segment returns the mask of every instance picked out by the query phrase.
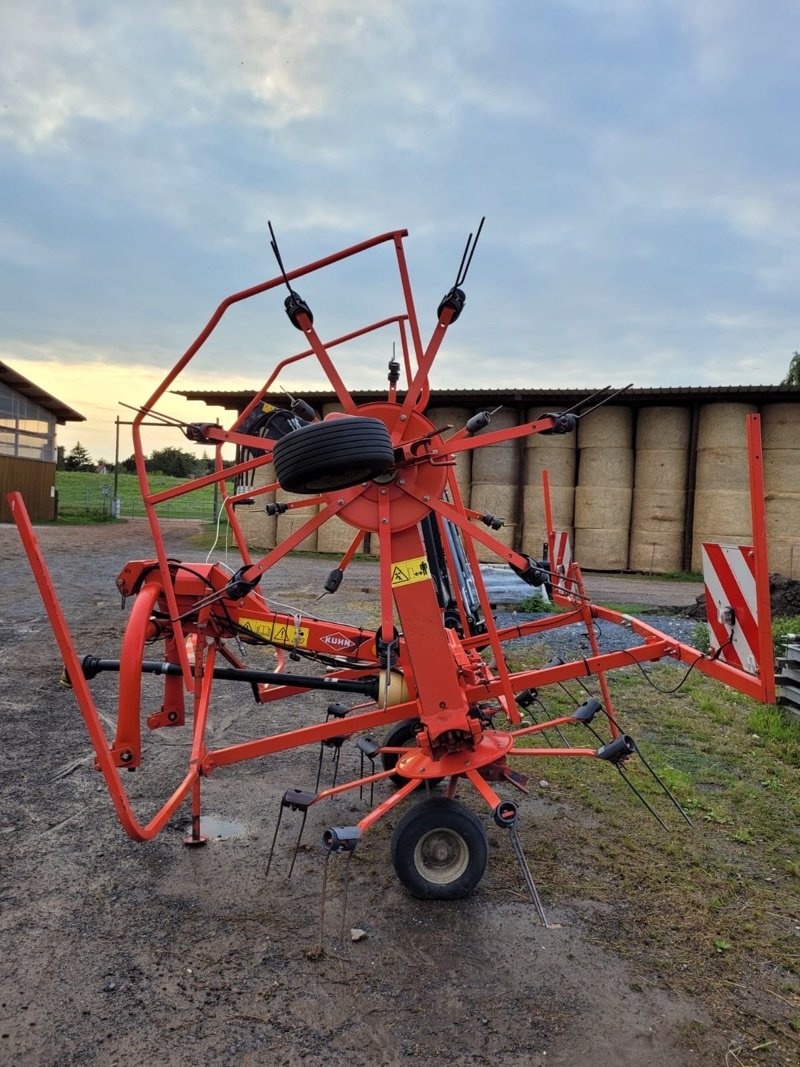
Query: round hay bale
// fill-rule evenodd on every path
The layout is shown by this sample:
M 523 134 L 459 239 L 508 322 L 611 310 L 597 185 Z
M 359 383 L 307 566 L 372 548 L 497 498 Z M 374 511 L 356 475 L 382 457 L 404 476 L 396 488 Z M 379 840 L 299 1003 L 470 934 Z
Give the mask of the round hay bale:
M 778 573 L 786 577 L 796 580 L 800 580 L 800 539 L 792 541 L 776 538 L 770 538 L 768 549 L 768 562 L 770 573 Z
M 636 451 L 643 450 L 684 450 L 688 448 L 691 421 L 689 408 L 665 406 L 663 407 L 646 407 L 639 410 L 636 422 Z
M 631 531 L 629 555 L 629 566 L 631 570 L 658 573 L 681 571 L 683 555 L 683 529 L 678 530 L 669 528 L 644 530 L 633 527 Z
M 266 504 L 275 500 L 275 491 L 253 497 L 254 503 L 250 505 L 241 505 L 236 508 L 236 516 L 249 549 L 269 549 L 275 547 L 277 535 L 277 521 L 276 516 L 267 515 L 265 511 Z M 270 462 L 256 469 L 253 478 L 253 489 L 276 482 L 274 465 Z
M 465 407 L 434 407 L 426 410 L 426 416 L 441 433 L 444 438 L 451 436 L 463 427 L 470 416 L 471 410 Z M 472 450 L 466 450 L 454 454 L 456 479 L 463 498 L 468 499 L 470 483 L 472 472 Z M 453 428 L 444 430 L 449 425 Z
M 642 530 L 660 530 L 683 531 L 685 523 L 686 499 L 687 494 L 682 491 L 650 489 L 646 491 L 634 491 L 631 518 L 631 527 Z
M 498 485 L 517 485 L 520 475 L 520 456 L 522 446 L 518 438 L 507 443 L 478 447 L 472 450 L 472 462 L 471 475 L 473 483 L 494 483 Z M 484 432 L 489 433 L 500 429 L 513 427 L 520 424 L 516 412 L 504 409 L 492 416 L 491 422 Z M 476 440 L 480 440 L 480 435 L 476 435 Z
M 343 407 L 339 401 L 329 401 L 322 404 L 320 413 L 323 419 L 328 415 L 334 413 L 340 413 L 343 411 Z M 316 410 L 320 410 L 318 406 L 313 403 L 310 405 Z
M 584 570 L 609 570 L 616 571 L 628 569 L 628 529 L 619 527 L 609 528 L 581 528 L 575 527 L 575 544 L 574 557 Z
M 698 433 L 698 450 L 730 447 L 735 448 L 746 448 L 746 416 L 756 412 L 756 408 L 753 404 L 737 403 L 715 403 L 704 405 L 700 411 Z
M 576 528 L 595 529 L 607 529 L 619 527 L 628 530 L 632 504 L 632 490 L 628 488 L 604 487 L 590 487 L 579 485 L 575 491 L 575 499 L 574 520 Z
M 796 535 L 800 537 L 800 495 L 792 492 L 780 492 L 772 491 L 765 494 L 767 524 L 768 535 L 783 539 L 791 539 Z
M 579 457 L 578 476 L 579 485 L 586 487 L 612 487 L 629 488 L 633 487 L 634 467 L 634 454 L 632 448 L 600 447 L 586 447 L 580 449 Z
M 525 492 L 523 502 L 523 530 L 522 543 L 525 552 L 538 557 L 542 545 L 547 541 L 547 532 L 542 492 L 528 486 Z M 558 530 L 566 530 L 572 535 L 575 490 L 571 487 L 551 487 L 550 496 L 554 527 Z
M 275 547 L 277 540 L 277 517 L 267 515 L 262 507 L 257 503 L 252 506 L 241 506 L 236 508 L 236 515 L 246 543 L 250 550 L 267 550 Z
M 524 447 L 529 448 L 536 448 L 541 447 L 550 450 L 556 450 L 575 451 L 577 444 L 577 430 L 571 433 L 546 435 L 540 433 L 530 434 L 524 438 Z M 526 422 L 534 422 L 544 413 L 541 407 L 527 409 L 525 416 Z
M 571 487 L 551 487 L 550 496 L 554 524 L 557 529 L 563 529 L 573 525 L 574 513 L 575 489 Z M 534 486 L 530 486 L 525 489 L 523 500 L 523 528 L 533 527 L 540 522 L 544 524 L 544 501 L 541 489 Z
M 570 449 L 541 447 L 525 448 L 524 465 L 524 483 L 526 487 L 526 493 L 532 489 L 539 490 L 542 484 L 542 472 L 547 470 L 551 487 L 565 487 L 574 488 L 577 469 L 577 453 L 574 448 Z M 543 440 L 552 440 L 550 437 Z
M 623 406 L 603 406 L 580 420 L 578 428 L 578 449 L 595 447 L 602 448 L 631 448 L 633 439 L 633 414 L 631 409 Z
M 683 547 L 687 494 L 683 491 L 637 487 L 634 493 L 632 510 L 629 564 L 631 569 L 657 573 L 680 570 L 683 562 Z
M 632 490 L 624 487 L 590 487 L 579 485 L 575 491 L 575 559 L 583 567 L 590 569 L 622 570 L 627 568 L 628 561 L 629 524 L 632 502 Z
M 463 428 L 472 413 L 471 409 L 467 407 L 451 406 L 432 406 L 426 410 L 425 415 L 444 436 L 450 436 Z M 502 412 L 492 419 L 489 429 L 497 428 L 496 420 Z M 450 429 L 444 430 L 447 425 Z
M 694 527 L 692 533 L 692 569 L 700 570 L 702 566 L 700 547 L 703 542 L 741 544 L 750 544 L 752 539 L 749 491 L 715 490 L 698 489 L 695 493 Z
M 337 516 L 333 516 L 321 525 L 317 532 L 317 551 L 334 554 L 341 558 L 349 548 L 354 538 L 359 534 L 358 530 Z M 361 532 L 362 542 L 356 551 L 363 552 L 363 532 Z
M 482 514 L 489 513 L 505 520 L 505 525 L 499 530 L 490 530 L 491 535 L 507 547 L 513 547 L 516 531 L 515 520 L 518 492 L 517 487 L 513 485 L 496 485 L 492 483 L 473 483 L 471 490 L 470 507 Z M 478 541 L 473 542 L 480 562 L 497 561 L 497 555 Z
M 682 491 L 686 488 L 688 468 L 688 451 L 684 449 L 672 449 L 636 448 L 634 483 L 637 494 L 641 489 L 652 489 Z
M 766 404 L 762 409 L 761 415 L 762 429 L 762 445 L 765 450 L 776 449 L 800 449 L 800 403 Z
M 800 493 L 800 449 L 788 448 L 764 449 L 764 478 L 766 491 L 782 491 L 790 493 Z
M 749 488 L 749 462 L 747 448 L 727 447 L 729 448 L 706 448 L 698 451 L 696 469 L 696 487 L 705 491 L 740 491 Z
M 282 514 L 278 515 L 276 531 L 277 535 L 277 542 L 280 543 L 293 533 L 305 522 L 317 513 L 317 506 L 313 506 L 291 509 Z M 297 546 L 295 550 L 308 551 L 315 551 L 317 547 L 317 531 L 315 530 Z M 288 503 L 298 500 L 297 495 L 288 493 L 279 488 L 276 492 L 276 502 Z

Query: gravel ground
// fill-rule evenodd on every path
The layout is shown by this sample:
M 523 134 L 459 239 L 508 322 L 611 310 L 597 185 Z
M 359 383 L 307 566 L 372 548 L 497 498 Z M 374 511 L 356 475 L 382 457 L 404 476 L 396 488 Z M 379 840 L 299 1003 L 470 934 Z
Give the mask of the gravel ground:
M 486 876 L 470 899 L 449 904 L 420 902 L 402 891 L 388 857 L 393 815 L 379 822 L 353 856 L 345 926 L 363 929 L 365 939 L 338 944 L 344 905 L 343 862 L 331 862 L 324 927 L 320 923 L 324 826 L 356 821 L 368 802 L 351 793 L 312 810 L 292 882 L 286 879 L 296 822 L 283 828 L 270 878 L 264 875 L 279 799 L 286 788 L 313 784 L 318 750 L 301 749 L 227 768 L 204 783 L 205 813 L 217 829 L 205 850 L 185 849 L 186 814 L 172 820 L 157 840 L 141 845 L 127 839 L 116 821 L 71 694 L 57 684 L 61 665 L 14 527 L 1 526 L 0 537 L 0 826 L 4 847 L 0 886 L 0 1063 L 25 1065 L 192 1064 L 263 1064 L 338 1067 L 450 1062 L 469 1067 L 684 1067 L 724 1062 L 729 1036 L 711 1028 L 703 1002 L 671 993 L 669 974 L 624 962 L 596 933 L 597 924 L 620 921 L 578 884 L 565 900 L 540 887 L 552 926 L 538 926 L 504 833 L 485 818 L 492 856 Z M 152 557 L 146 525 L 133 522 L 109 528 L 41 528 L 40 539 L 80 653 L 116 655 L 126 619 L 112 583 L 126 561 Z M 375 566 L 357 564 L 337 597 L 316 601 L 330 561 L 296 559 L 270 575 L 269 594 L 344 619 L 376 602 Z M 324 704 L 304 696 L 273 712 L 221 692 L 209 725 L 214 747 L 271 728 L 324 717 Z M 177 730 L 149 734 L 143 768 L 122 778 L 138 811 L 153 813 L 185 770 L 185 740 Z M 570 831 L 600 817 L 534 794 L 525 799 L 519 835 L 535 869 L 540 841 L 569 839 Z M 117 701 L 116 676 L 104 675 L 91 682 L 101 716 L 113 722 Z M 201 561 L 206 553 L 191 546 L 192 528 L 175 526 L 166 536 L 170 556 Z M 352 746 L 343 753 L 340 777 L 352 775 L 359 764 Z
M 559 629 L 550 631 L 540 636 L 520 638 L 508 647 L 519 649 L 540 644 L 545 645 L 551 656 L 558 656 L 566 660 L 587 655 L 591 651 L 584 624 L 571 624 Z M 687 643 L 693 643 L 697 621 L 674 615 L 648 614 L 641 616 L 647 624 L 671 637 Z M 643 640 L 625 627 L 598 620 L 595 627 L 601 652 L 610 652 L 643 644 Z M 496 616 L 499 626 L 511 626 L 527 620 L 551 617 L 547 614 L 500 611 Z

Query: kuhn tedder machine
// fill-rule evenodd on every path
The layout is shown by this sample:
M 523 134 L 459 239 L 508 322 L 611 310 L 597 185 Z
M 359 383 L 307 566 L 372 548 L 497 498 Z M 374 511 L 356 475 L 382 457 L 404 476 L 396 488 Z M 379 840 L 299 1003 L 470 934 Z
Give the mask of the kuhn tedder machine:
M 484 821 L 457 797 L 472 788 L 509 836 L 525 882 L 544 920 L 538 895 L 517 836 L 518 804 L 502 794 L 512 788 L 526 792 L 525 760 L 599 759 L 619 770 L 640 751 L 619 724 L 608 683 L 611 671 L 670 657 L 765 702 L 774 700 L 759 421 L 752 415 L 748 423 L 753 547 L 709 545 L 704 553 L 712 651 L 704 654 L 635 618 L 590 602 L 564 532 L 553 529 L 545 476 L 543 499 L 550 547 L 543 560 L 506 547 L 495 535 L 502 520 L 466 507 L 453 471 L 455 454 L 532 434 L 571 434 L 583 414 L 612 395 L 606 389 L 570 411 L 545 414 L 524 425 L 492 431 L 489 412 L 478 412 L 462 426 L 437 426 L 426 416 L 431 368 L 448 331 L 465 307 L 464 283 L 481 229 L 468 239 L 454 285 L 441 300 L 430 340 L 423 342 L 403 250 L 404 230 L 386 233 L 298 269 L 285 271 L 273 234 L 278 276 L 227 298 L 132 422 L 138 476 L 154 544 L 154 559 L 127 563 L 117 579 L 118 590 L 133 601 L 118 660 L 77 654 L 20 495 L 11 494 L 12 509 L 102 773 L 126 833 L 141 842 L 155 836 L 186 801 L 192 812 L 190 843 L 201 843 L 202 780 L 228 765 L 303 746 L 337 748 L 355 734 L 363 771 L 357 779 L 319 788 L 288 788 L 279 810 L 306 813 L 334 795 L 356 788 L 371 799 L 364 816 L 352 825 L 329 826 L 322 837 L 328 853 L 352 853 L 368 829 L 391 810 L 408 803 L 392 837 L 392 861 L 400 881 L 418 898 L 451 899 L 469 895 L 484 874 L 488 852 Z M 227 429 L 215 424 L 179 424 L 189 440 L 216 447 L 215 471 L 163 492 L 152 491 L 140 434 L 145 419 L 161 419 L 156 406 L 234 304 L 286 286 L 285 313 L 304 338 L 303 350 L 279 362 L 247 408 Z M 367 531 L 379 547 L 380 619 L 377 629 L 331 621 L 270 603 L 270 570 L 313 531 L 336 516 L 353 528 L 352 543 L 326 580 L 325 592 L 336 593 Z M 330 342 L 321 340 L 311 310 L 293 287 L 295 280 L 381 245 L 395 256 L 403 309 Z M 242 561 L 235 573 L 219 562 L 186 562 L 168 558 L 157 505 L 215 483 Z M 301 724 L 223 747 L 208 746 L 217 689 L 237 683 L 250 689 L 257 705 L 275 704 L 318 689 L 335 695 L 324 721 L 307 710 Z M 188 769 L 173 793 L 147 823 L 135 816 L 120 772 L 142 766 L 142 732 L 180 727 L 190 730 Z M 561 612 L 501 629 L 492 613 L 477 557 L 476 542 L 488 548 L 530 586 L 545 586 Z M 349 340 L 380 331 L 400 346 L 389 364 L 386 397 L 358 406 L 333 363 L 331 350 Z M 279 487 L 295 497 L 265 509 L 316 508 L 312 515 L 263 557 L 253 560 L 237 516 L 237 505 L 257 506 Z M 589 654 L 523 671 L 508 667 L 506 643 L 577 623 L 584 627 Z M 303 360 L 316 361 L 343 409 L 323 419 L 301 399 L 275 410 L 264 399 L 281 386 L 280 374 Z M 568 715 L 534 718 L 540 691 L 571 679 L 583 685 L 587 698 Z M 88 682 L 101 672 L 120 673 L 115 736 L 108 740 Z M 632 634 L 628 649 L 602 652 L 595 629 L 598 620 L 621 625 Z M 161 708 L 143 708 L 143 680 L 148 674 L 164 679 Z M 247 663 L 257 646 L 271 646 L 277 657 L 272 671 Z M 252 472 L 274 462 L 275 480 L 259 485 Z M 223 467 L 224 445 L 238 446 L 235 466 Z M 591 740 L 587 746 L 569 740 L 580 730 Z M 308 660 L 307 674 L 294 670 L 300 660 Z M 596 678 L 595 697 L 582 682 Z

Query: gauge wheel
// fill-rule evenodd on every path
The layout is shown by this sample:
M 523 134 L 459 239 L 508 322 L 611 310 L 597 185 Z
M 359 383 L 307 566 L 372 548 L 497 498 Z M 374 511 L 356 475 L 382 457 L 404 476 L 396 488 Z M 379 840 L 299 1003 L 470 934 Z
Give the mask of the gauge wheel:
M 384 423 L 377 419 L 366 417 L 344 416 L 320 422 L 308 424 L 292 431 L 275 441 L 273 451 L 276 476 L 281 487 L 288 492 L 307 495 L 342 489 L 384 474 L 394 465 L 394 451 L 389 433 Z
M 414 897 L 430 900 L 454 900 L 469 896 L 484 874 L 488 859 L 488 842 L 486 833 L 478 817 L 461 803 L 451 799 L 431 798 L 413 806 L 398 823 L 393 835 L 391 848 L 393 865 L 400 881 Z

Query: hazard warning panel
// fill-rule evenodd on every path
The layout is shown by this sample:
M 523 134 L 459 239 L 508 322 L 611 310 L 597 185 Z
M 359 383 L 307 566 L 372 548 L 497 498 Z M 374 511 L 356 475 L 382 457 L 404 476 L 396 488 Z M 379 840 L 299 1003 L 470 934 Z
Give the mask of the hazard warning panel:
M 719 658 L 751 674 L 758 674 L 758 620 L 754 549 L 748 546 L 707 543 L 702 545 L 702 557 L 707 613 L 711 648 L 718 651 Z
M 239 621 L 240 625 L 265 640 L 281 645 L 296 647 L 307 647 L 309 639 L 309 632 L 308 628 L 300 627 L 298 631 L 293 624 L 280 621 L 270 621 L 241 617 Z
M 572 562 L 570 537 L 568 531 L 554 531 L 553 536 L 552 584 L 555 591 L 564 595 L 568 595 L 574 591 L 574 582 L 568 579 Z
M 431 576 L 427 558 L 424 556 L 396 562 L 392 565 L 391 580 L 392 587 L 397 587 L 423 581 L 430 580 Z

